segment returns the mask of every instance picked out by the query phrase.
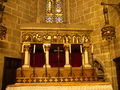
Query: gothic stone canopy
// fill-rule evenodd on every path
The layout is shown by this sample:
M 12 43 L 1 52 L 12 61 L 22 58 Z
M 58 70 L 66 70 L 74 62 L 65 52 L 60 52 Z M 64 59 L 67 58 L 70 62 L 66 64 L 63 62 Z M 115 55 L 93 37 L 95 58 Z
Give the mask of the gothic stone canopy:
M 89 35 L 93 30 L 91 26 L 83 25 L 67 24 L 24 24 L 22 25 L 21 26 L 21 42 L 24 43 L 22 42 L 38 43 L 44 43 L 59 44 L 57 43 L 62 44 L 66 43 L 75 44 L 80 44 L 88 42 L 90 42 L 90 37 Z

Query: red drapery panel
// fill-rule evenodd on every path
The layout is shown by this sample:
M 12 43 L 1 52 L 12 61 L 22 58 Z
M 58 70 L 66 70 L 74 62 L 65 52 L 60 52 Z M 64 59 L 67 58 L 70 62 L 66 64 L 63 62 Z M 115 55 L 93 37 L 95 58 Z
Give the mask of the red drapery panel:
M 60 58 L 59 56 L 59 65 L 58 62 L 58 53 L 55 53 L 51 52 L 50 55 L 50 59 L 49 57 L 51 67 L 59 67 L 57 66 L 62 67 L 64 67 L 65 63 L 65 53 L 63 53 L 63 52 L 59 54 Z
M 45 54 L 43 53 L 34 53 L 36 54 L 31 53 L 30 63 L 31 67 L 43 67 L 43 66 L 45 63 Z M 71 55 L 71 61 L 70 62 L 73 67 L 80 67 L 82 64 L 82 58 L 80 53 L 78 52 L 73 52 Z M 50 61 L 50 65 L 53 67 L 58 67 L 58 53 L 50 53 L 49 59 Z M 60 62 L 59 65 L 60 67 L 64 67 L 65 63 L 65 53 L 60 53 L 60 59 L 59 57 Z
M 45 63 L 45 54 L 42 52 L 38 52 L 34 54 L 32 52 L 30 55 L 30 63 L 31 67 L 43 67 L 43 66 Z
M 64 67 L 65 63 L 65 55 L 64 46 L 61 44 L 54 44 L 53 46 L 52 44 L 49 52 L 49 62 L 51 66 L 52 67 L 56 67 L 61 66 L 59 67 Z M 42 48 L 42 45 L 37 45 L 36 52 L 35 54 L 31 53 L 30 56 L 30 63 L 31 67 L 43 67 L 43 66 L 45 63 L 45 55 Z M 80 47 L 79 46 L 81 45 L 77 44 L 79 45 L 73 44 L 71 46 L 72 53 L 71 51 L 70 58 L 70 63 L 72 66 L 73 67 L 80 67 L 82 64 L 82 57 L 80 51 Z M 57 47 L 60 47 L 60 50 L 62 50 L 62 52 L 59 52 L 60 53 L 59 58 L 59 66 L 58 64 L 58 50 L 56 53 L 55 50 L 57 50 Z
M 80 67 L 82 64 L 82 60 L 81 53 L 79 52 L 73 52 L 71 55 L 71 63 L 72 67 Z
M 80 67 L 82 64 L 82 54 L 80 52 L 80 44 L 72 44 L 71 47 L 71 57 L 70 55 L 71 59 L 71 62 L 70 62 L 73 67 Z

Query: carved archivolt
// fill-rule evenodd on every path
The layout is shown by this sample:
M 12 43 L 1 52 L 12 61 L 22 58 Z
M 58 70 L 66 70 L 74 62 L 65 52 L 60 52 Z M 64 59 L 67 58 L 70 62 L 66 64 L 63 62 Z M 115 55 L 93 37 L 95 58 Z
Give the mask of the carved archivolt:
M 90 42 L 90 39 L 89 34 L 76 32 L 72 33 L 74 32 L 68 32 L 70 31 L 66 32 L 62 32 L 58 33 L 54 32 L 22 32 L 21 35 L 21 42 L 25 42 L 38 43 L 46 43 L 47 42 L 55 44 L 54 43 L 64 44 L 65 43 L 78 44 Z

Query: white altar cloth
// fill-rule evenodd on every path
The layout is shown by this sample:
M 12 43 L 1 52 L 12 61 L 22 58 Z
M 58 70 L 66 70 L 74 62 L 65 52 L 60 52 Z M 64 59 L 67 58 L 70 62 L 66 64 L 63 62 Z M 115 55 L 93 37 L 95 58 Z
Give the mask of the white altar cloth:
M 60 85 L 56 86 L 58 85 L 53 86 L 47 85 L 49 86 L 45 85 L 47 86 L 41 85 L 43 86 L 37 86 L 39 85 L 35 86 L 36 85 L 33 86 L 29 85 L 31 86 L 27 85 L 29 86 L 22 85 L 24 86 L 21 85 L 20 87 L 20 85 L 16 86 L 9 86 L 5 89 L 8 90 L 113 90 L 112 85 L 110 84 L 104 84 L 100 85 L 62 85 L 58 86 Z

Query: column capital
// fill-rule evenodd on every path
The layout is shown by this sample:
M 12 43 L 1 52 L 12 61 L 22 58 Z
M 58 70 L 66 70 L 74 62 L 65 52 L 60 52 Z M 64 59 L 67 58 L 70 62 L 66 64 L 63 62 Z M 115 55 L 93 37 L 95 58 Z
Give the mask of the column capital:
M 46 43 L 42 45 L 44 46 L 43 47 L 44 51 L 48 51 L 50 49 L 51 45 L 52 44 Z
M 23 45 L 30 45 L 30 42 L 23 42 Z
M 26 52 L 24 51 L 29 51 L 30 45 L 31 44 L 27 42 L 23 42 L 25 43 L 22 43 L 22 53 Z
M 88 46 L 89 48 L 91 44 L 89 43 L 84 43 L 83 46 L 84 47 L 88 48 Z
M 65 50 L 69 50 L 70 48 L 70 44 L 64 44 L 64 46 Z
M 84 43 L 83 46 L 84 50 L 86 50 L 90 47 L 90 43 Z

